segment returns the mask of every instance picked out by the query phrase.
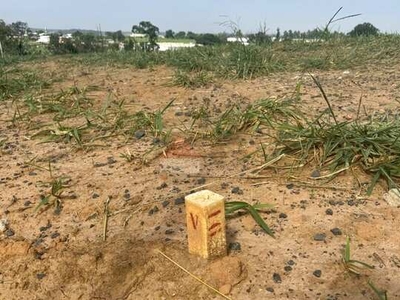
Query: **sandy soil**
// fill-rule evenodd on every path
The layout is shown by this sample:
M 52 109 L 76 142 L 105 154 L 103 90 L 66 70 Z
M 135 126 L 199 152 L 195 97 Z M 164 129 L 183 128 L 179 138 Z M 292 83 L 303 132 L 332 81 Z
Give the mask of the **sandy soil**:
M 189 150 L 182 140 L 182 134 L 176 129 L 172 134 L 177 150 L 173 155 L 158 154 L 149 158 L 147 164 L 129 162 L 119 155 L 126 151 L 139 156 L 152 148 L 153 138 L 149 133 L 139 140 L 133 136 L 128 141 L 108 138 L 106 147 L 96 147 L 86 151 L 76 149 L 69 143 L 44 143 L 30 138 L 35 131 L 22 124 L 13 127 L 10 121 L 14 113 L 11 103 L 0 103 L 0 137 L 7 140 L 0 151 L 0 217 L 6 225 L 0 236 L 0 299 L 223 299 L 212 291 L 192 278 L 163 257 L 160 250 L 194 274 L 234 299 L 377 299 L 366 283 L 370 278 L 378 287 L 388 290 L 389 299 L 400 299 L 400 225 L 399 208 L 388 205 L 383 198 L 386 186 L 381 182 L 371 197 L 365 197 L 353 175 L 344 173 L 322 187 L 309 180 L 312 169 L 306 169 L 290 174 L 279 169 L 266 169 L 254 179 L 249 176 L 230 176 L 261 164 L 258 160 L 240 160 L 268 139 L 262 134 L 241 134 L 225 142 L 214 143 L 208 140 L 197 140 Z M 95 85 L 100 88 L 88 94 L 99 107 L 110 92 L 134 111 L 146 108 L 153 110 L 162 108 L 174 97 L 175 103 L 166 113 L 166 124 L 171 127 L 191 122 L 186 114 L 206 101 L 222 109 L 232 101 L 251 103 L 261 98 L 283 98 L 292 96 L 298 82 L 302 80 L 300 104 L 303 110 L 313 115 L 325 109 L 326 105 L 310 78 L 297 73 L 281 73 L 249 81 L 218 81 L 206 88 L 186 89 L 169 85 L 174 70 L 159 68 L 151 70 L 136 70 L 132 68 L 103 67 L 68 65 L 65 60 L 29 64 L 44 72 L 60 72 L 62 80 L 54 83 L 46 93 L 59 91 L 75 84 L 80 87 Z M 230 250 L 227 257 L 208 262 L 188 254 L 183 196 L 205 185 L 209 189 L 222 195 L 227 199 L 275 204 L 275 209 L 261 215 L 276 233 L 276 240 L 265 234 L 248 215 L 241 214 L 227 220 L 227 238 Z M 396 111 L 400 99 L 399 65 L 377 70 L 372 66 L 365 66 L 360 70 L 316 72 L 341 120 L 355 118 L 360 95 L 367 113 Z M 347 235 L 351 237 L 352 257 L 371 264 L 376 267 L 360 276 L 350 275 L 341 263 L 343 248 Z M 48 193 L 52 177 L 68 177 L 67 185 L 63 190 L 61 208 L 50 204 L 36 211 L 41 195 Z M 107 238 L 104 242 L 104 209 L 106 200 L 110 198 Z M 363 184 L 371 178 L 360 173 L 357 178 Z M 45 170 L 51 161 L 52 174 Z

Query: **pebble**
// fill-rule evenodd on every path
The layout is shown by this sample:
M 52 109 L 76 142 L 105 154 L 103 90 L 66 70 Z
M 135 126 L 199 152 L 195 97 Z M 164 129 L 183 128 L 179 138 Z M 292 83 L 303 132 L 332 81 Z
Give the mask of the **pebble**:
M 176 198 L 174 201 L 174 204 L 177 205 L 179 205 L 184 204 L 185 200 L 184 197 L 178 197 L 180 198 Z
M 283 213 L 280 213 L 279 215 L 279 219 L 280 218 L 286 219 L 287 218 L 287 214 Z
M 282 282 L 281 277 L 278 273 L 274 273 L 273 275 L 273 279 L 275 283 L 280 283 Z
M 292 267 L 290 266 L 285 266 L 284 269 L 287 273 L 288 272 L 292 271 Z
M 140 139 L 145 136 L 145 131 L 143 130 L 137 130 L 134 135 L 135 135 L 136 140 L 137 139 Z
M 325 211 L 326 215 L 333 215 L 333 210 L 329 208 L 330 209 L 328 209 Z
M 334 228 L 330 230 L 335 236 L 340 235 L 342 235 L 342 231 L 338 228 Z
M 42 279 L 47 275 L 43 273 L 37 273 L 36 275 L 37 279 L 41 280 Z
M 243 193 L 243 192 L 239 187 L 236 187 L 232 188 L 231 192 L 234 194 L 242 195 Z
M 96 193 L 93 193 L 92 195 L 92 199 L 95 199 L 100 197 L 100 195 Z
M 149 216 L 155 214 L 153 213 L 157 213 L 159 210 L 160 209 L 156 206 L 153 207 L 155 208 L 150 209 L 148 214 Z
M 233 242 L 229 243 L 229 249 L 235 251 L 240 251 L 241 249 L 241 244 L 238 242 Z
M 170 201 L 166 200 L 162 202 L 162 206 L 163 208 L 167 207 L 170 203 Z
M 267 291 L 271 293 L 275 292 L 273 291 L 275 290 L 271 287 L 267 287 L 266 290 Z
M 325 241 L 326 237 L 326 234 L 324 233 L 319 233 L 314 235 L 314 240 L 317 241 Z
M 174 230 L 172 229 L 167 229 L 165 232 L 165 234 L 169 235 L 174 233 Z
M 15 232 L 11 229 L 7 229 L 5 232 L 5 235 L 8 237 L 14 236 Z
M 315 270 L 313 273 L 314 276 L 318 278 L 320 278 L 322 274 L 322 271 L 320 270 Z

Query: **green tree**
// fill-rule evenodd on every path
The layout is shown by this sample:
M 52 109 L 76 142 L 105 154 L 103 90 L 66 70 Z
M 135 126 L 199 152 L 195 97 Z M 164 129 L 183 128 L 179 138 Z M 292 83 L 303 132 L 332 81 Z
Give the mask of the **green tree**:
M 186 38 L 186 33 L 183 31 L 179 31 L 179 32 L 175 34 L 175 38 L 179 39 L 183 39 Z
M 188 31 L 186 35 L 186 38 L 195 40 L 197 36 L 197 34 L 193 32 L 189 31 Z
M 379 29 L 370 23 L 366 23 L 368 22 L 356 25 L 353 30 L 349 32 L 349 35 L 353 37 L 360 36 L 375 36 L 379 34 Z
M 149 41 L 149 46 L 150 50 L 154 50 L 158 49 L 157 41 L 159 32 L 159 28 L 148 21 L 141 21 L 138 25 L 134 25 L 132 28 L 132 33 L 136 33 L 145 34 Z
M 275 39 L 275 41 L 279 42 L 280 40 L 281 35 L 280 32 L 280 28 L 277 28 Z
M 10 27 L 13 32 L 13 34 L 17 35 L 17 36 L 21 37 L 28 33 L 28 28 L 29 30 L 28 24 L 25 22 L 18 21 L 16 22 L 11 24 Z
M 221 38 L 214 34 L 208 33 L 204 34 L 201 34 L 196 37 L 196 43 L 201 44 L 205 46 L 211 45 L 220 44 L 223 42 Z
M 170 39 L 174 38 L 174 34 L 175 34 L 173 30 L 169 29 L 171 30 L 167 30 L 165 34 L 165 38 L 170 38 Z

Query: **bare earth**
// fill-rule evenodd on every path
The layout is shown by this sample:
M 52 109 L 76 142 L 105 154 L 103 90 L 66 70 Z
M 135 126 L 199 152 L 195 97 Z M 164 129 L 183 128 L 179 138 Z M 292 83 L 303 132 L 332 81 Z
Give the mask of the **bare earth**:
M 12 126 L 11 121 L 15 110 L 10 102 L 0 104 L 0 139 L 7 139 L 0 152 L 0 218 L 7 221 L 7 230 L 0 234 L 0 299 L 224 299 L 174 265 L 158 252 L 161 251 L 204 281 L 226 293 L 233 299 L 378 299 L 366 283 L 370 278 L 377 287 L 388 290 L 389 299 L 400 299 L 400 208 L 391 206 L 382 198 L 387 185 L 380 182 L 371 197 L 367 197 L 357 182 L 368 183 L 371 178 L 364 174 L 341 173 L 336 179 L 324 184 L 310 180 L 311 168 L 291 172 L 273 168 L 264 170 L 254 178 L 250 176 L 231 176 L 263 164 L 260 159 L 240 160 L 269 139 L 262 134 L 240 134 L 225 142 L 214 143 L 206 139 L 197 139 L 191 147 L 179 129 L 172 132 L 173 146 L 167 150 L 149 153 L 146 165 L 136 161 L 129 162 L 120 155 L 127 151 L 139 157 L 152 148 L 153 138 L 149 133 L 139 140 L 132 135 L 128 141 L 118 138 L 104 140 L 107 145 L 78 151 L 72 143 L 43 143 L 30 137 L 36 132 L 25 125 Z M 248 81 L 218 81 L 205 88 L 189 89 L 171 86 L 172 70 L 163 67 L 146 70 L 113 67 L 71 66 L 64 60 L 31 64 L 45 74 L 51 71 L 63 78 L 44 92 L 55 92 L 76 85 L 80 87 L 95 85 L 100 89 L 87 93 L 99 108 L 110 93 L 134 112 L 146 108 L 152 110 L 162 108 L 173 98 L 177 99 L 165 114 L 166 126 L 175 128 L 191 122 L 185 114 L 207 101 L 223 110 L 230 101 L 252 102 L 262 98 L 284 98 L 292 95 L 302 75 L 297 73 L 281 73 Z M 185 208 L 181 197 L 203 186 L 231 200 L 274 204 L 275 209 L 261 215 L 276 233 L 276 240 L 265 234 L 248 215 L 242 214 L 227 220 L 227 238 L 231 248 L 227 257 L 208 262 L 187 254 Z M 366 66 L 360 70 L 316 72 L 340 118 L 350 119 L 355 117 L 360 96 L 368 113 L 396 110 L 400 96 L 400 66 L 396 65 L 382 69 Z M 300 101 L 302 110 L 314 115 L 327 107 L 318 90 L 308 76 L 304 76 Z M 52 176 L 70 178 L 62 194 L 62 209 L 55 210 L 52 204 L 35 211 L 42 195 L 48 192 Z M 376 267 L 358 277 L 347 272 L 341 262 L 346 236 L 351 236 L 352 257 Z M 109 213 L 106 242 L 104 236 L 105 203 L 109 199 Z M 326 234 L 323 241 L 313 240 L 316 234 Z M 47 170 L 49 160 L 52 168 L 52 175 Z

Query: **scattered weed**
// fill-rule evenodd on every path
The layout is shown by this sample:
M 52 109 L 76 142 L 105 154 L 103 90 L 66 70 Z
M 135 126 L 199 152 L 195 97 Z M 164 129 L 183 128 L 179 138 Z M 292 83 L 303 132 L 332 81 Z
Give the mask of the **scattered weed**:
M 266 233 L 272 237 L 274 237 L 274 233 L 273 232 L 268 226 L 260 215 L 258 211 L 268 208 L 271 208 L 272 206 L 268 204 L 259 204 L 251 205 L 245 202 L 239 201 L 233 201 L 229 202 L 225 202 L 225 213 L 226 215 L 230 215 L 239 210 L 244 210 L 248 211 L 256 222 Z

